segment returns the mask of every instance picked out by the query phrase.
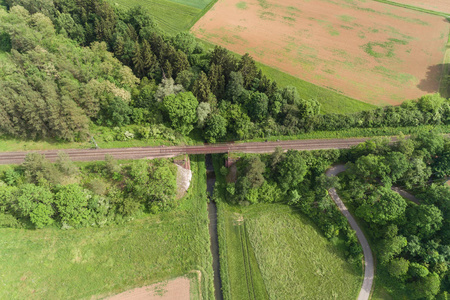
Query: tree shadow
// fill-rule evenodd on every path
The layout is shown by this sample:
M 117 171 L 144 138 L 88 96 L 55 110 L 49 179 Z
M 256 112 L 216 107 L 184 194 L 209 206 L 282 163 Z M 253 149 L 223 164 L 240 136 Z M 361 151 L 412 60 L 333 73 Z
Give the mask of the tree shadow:
M 426 77 L 421 79 L 417 87 L 421 90 L 428 93 L 434 93 L 439 92 L 440 88 L 439 84 L 446 84 L 445 80 L 445 76 L 450 75 L 450 74 L 444 74 L 444 71 L 450 69 L 450 64 L 439 64 L 437 65 L 433 65 L 428 67 Z

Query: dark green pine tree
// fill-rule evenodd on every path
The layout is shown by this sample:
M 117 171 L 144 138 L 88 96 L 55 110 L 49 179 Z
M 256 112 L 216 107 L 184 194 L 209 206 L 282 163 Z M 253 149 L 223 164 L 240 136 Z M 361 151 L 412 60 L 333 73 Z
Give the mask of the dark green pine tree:
M 145 73 L 146 77 L 154 78 L 155 73 L 158 72 L 158 63 L 155 55 L 152 51 L 151 46 L 147 40 L 144 40 L 142 46 L 142 54 Z
M 248 89 L 251 85 L 254 79 L 258 75 L 258 71 L 255 62 L 251 56 L 247 53 L 245 55 L 241 57 L 241 61 L 240 59 L 238 66 L 238 69 L 241 73 L 244 80 L 244 87 Z
M 123 36 L 119 36 L 116 41 L 116 42 L 114 46 L 114 53 L 116 57 L 120 59 L 124 54 L 124 41 L 122 37 Z
M 138 42 L 136 42 L 135 45 L 135 49 L 132 61 L 133 61 L 134 70 L 136 74 L 140 77 L 142 77 L 144 72 L 144 64 L 143 57 L 142 53 L 141 48 Z
M 173 67 L 173 72 L 174 78 L 181 72 L 189 69 L 190 65 L 186 54 L 180 50 L 178 50 L 175 55 L 172 61 Z
M 225 81 L 225 77 L 223 74 L 223 69 L 221 65 L 212 64 L 208 75 L 210 89 L 215 96 L 219 99 L 223 99 L 225 94 L 225 88 L 226 84 Z
M 211 92 L 207 76 L 206 75 L 203 71 L 201 71 L 199 77 L 195 80 L 192 91 L 195 96 L 197 97 L 198 101 L 203 102 L 207 102 L 210 94 Z
M 163 77 L 168 78 L 172 78 L 173 69 L 171 64 L 168 59 L 164 62 L 163 69 Z

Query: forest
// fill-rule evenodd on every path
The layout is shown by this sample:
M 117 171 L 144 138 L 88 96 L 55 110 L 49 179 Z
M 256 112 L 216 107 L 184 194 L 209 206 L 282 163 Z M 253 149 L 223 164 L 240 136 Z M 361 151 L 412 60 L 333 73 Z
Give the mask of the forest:
M 400 107 L 389 106 L 351 114 L 320 114 L 320 99 L 305 99 L 291 86 L 281 88 L 265 76 L 248 54 L 240 57 L 220 47 L 210 49 L 185 32 L 170 36 L 162 33 L 144 8 L 138 7 L 126 10 L 112 6 L 104 1 L 65 0 L 48 1 L 6 0 L 0 14 L 0 131 L 8 136 L 35 139 L 48 137 L 68 141 L 83 141 L 90 137 L 91 124 L 113 128 L 120 133 L 110 139 L 148 138 L 170 129 L 187 137 L 195 128 L 206 142 L 212 142 L 304 133 L 314 131 L 335 131 L 353 128 L 372 128 L 450 124 L 450 101 L 436 94 L 405 102 Z M 139 125 L 133 132 L 119 129 L 128 124 Z
M 284 152 L 280 148 L 270 155 L 245 155 L 237 161 L 237 182 L 229 182 L 221 188 L 227 191 L 229 202 L 244 205 L 259 203 L 285 203 L 298 209 L 316 223 L 328 239 L 340 237 L 345 240 L 346 251 L 349 261 L 358 265 L 362 257 L 362 250 L 353 230 L 330 198 L 327 190 L 334 186 L 353 210 L 356 216 L 365 223 L 376 252 L 379 272 L 386 272 L 390 278 L 390 285 L 401 291 L 411 299 L 432 299 L 439 294 L 438 299 L 446 299 L 450 286 L 450 273 L 448 269 L 450 258 L 450 209 L 449 204 L 450 190 L 445 182 L 450 172 L 450 140 L 435 132 L 429 132 L 416 135 L 409 139 L 401 138 L 393 144 L 386 138 L 373 139 L 347 150 L 293 151 Z M 346 163 L 347 171 L 337 177 L 327 177 L 324 173 L 329 166 L 336 163 Z M 408 201 L 390 188 L 398 187 L 411 192 L 419 198 L 420 204 Z M 229 170 L 223 167 L 220 171 L 227 177 Z

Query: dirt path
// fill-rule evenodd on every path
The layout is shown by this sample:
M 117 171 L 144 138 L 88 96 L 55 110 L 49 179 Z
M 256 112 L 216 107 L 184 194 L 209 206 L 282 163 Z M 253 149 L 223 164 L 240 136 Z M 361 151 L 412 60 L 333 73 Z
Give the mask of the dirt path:
M 391 189 L 396 192 L 401 196 L 417 204 L 418 205 L 420 205 L 420 200 L 416 197 L 408 192 L 398 187 L 392 187 Z
M 180 277 L 175 279 L 168 281 L 130 290 L 124 292 L 108 298 L 108 300 L 190 300 L 190 282 L 188 278 L 184 277 Z
M 336 189 L 332 188 L 328 191 L 331 197 L 338 207 L 341 212 L 347 219 L 351 226 L 356 232 L 357 237 L 361 245 L 363 250 L 364 258 L 365 271 L 363 283 L 357 300 L 369 300 L 370 294 L 373 284 L 375 268 L 374 263 L 373 255 L 369 244 L 363 232 L 338 195 L 337 194 Z M 327 170 L 326 173 L 327 176 L 334 176 L 346 170 L 345 165 L 337 165 Z

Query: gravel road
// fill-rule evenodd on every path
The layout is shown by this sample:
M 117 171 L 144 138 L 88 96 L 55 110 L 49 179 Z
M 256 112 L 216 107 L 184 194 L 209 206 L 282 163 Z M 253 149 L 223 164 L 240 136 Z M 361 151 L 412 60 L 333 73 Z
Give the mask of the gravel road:
M 337 194 L 335 189 L 331 188 L 328 192 L 342 213 L 347 219 L 351 226 L 356 232 L 357 237 L 362 247 L 364 256 L 365 271 L 363 283 L 357 300 L 368 300 L 370 297 L 370 293 L 373 285 L 375 266 L 372 252 L 368 242 L 363 232 L 359 226 L 342 201 Z M 337 165 L 327 170 L 326 175 L 329 176 L 334 176 L 346 170 L 345 165 Z

